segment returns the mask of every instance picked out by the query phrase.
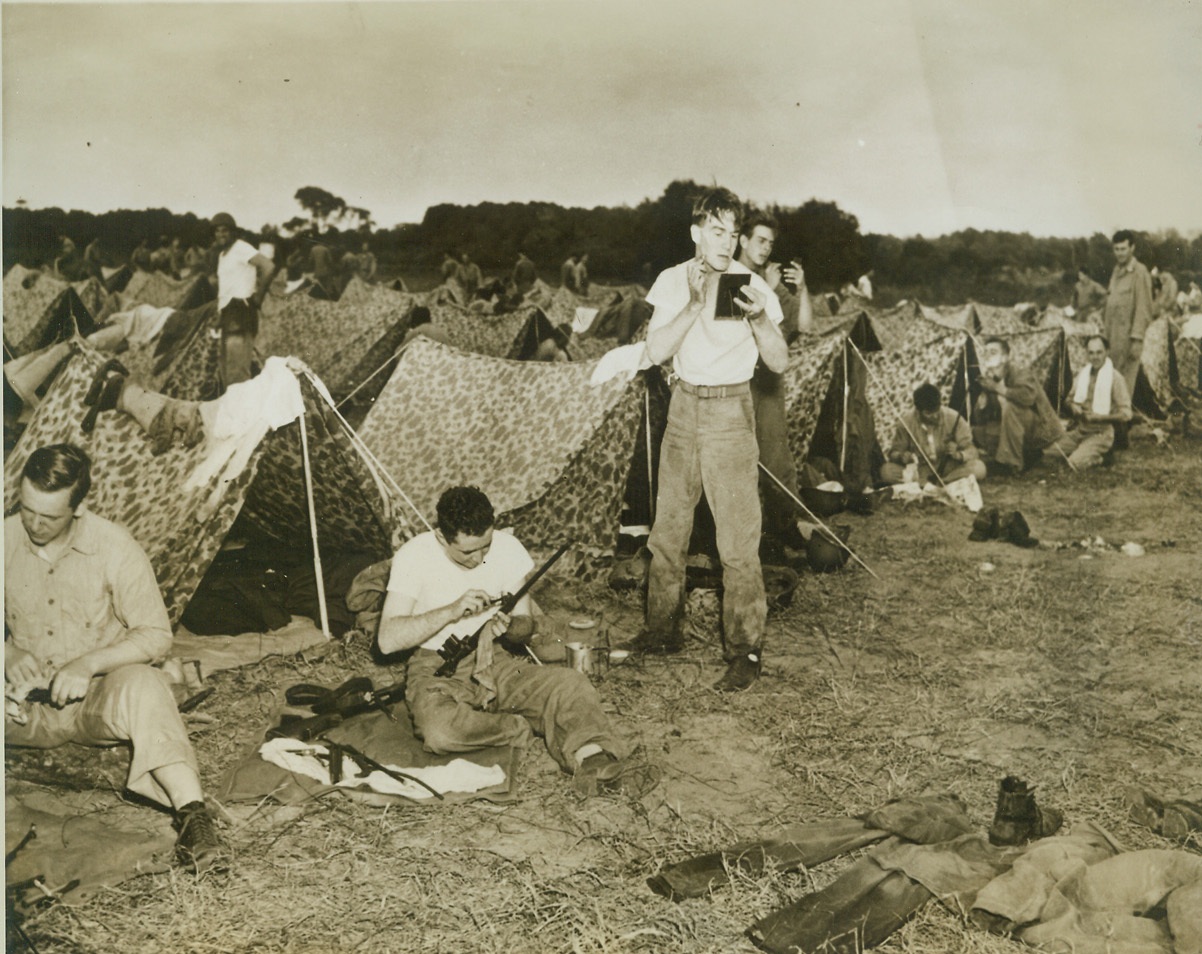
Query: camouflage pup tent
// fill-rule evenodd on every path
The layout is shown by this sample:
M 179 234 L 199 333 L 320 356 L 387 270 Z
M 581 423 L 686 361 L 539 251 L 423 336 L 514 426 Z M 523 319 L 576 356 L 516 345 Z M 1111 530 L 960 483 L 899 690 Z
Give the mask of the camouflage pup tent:
M 269 294 L 263 305 L 257 347 L 264 356 L 297 356 L 307 363 L 329 388 L 336 398 L 343 398 L 366 379 L 394 352 L 404 335 L 412 302 L 412 296 L 385 289 L 355 288 L 350 297 L 332 301 L 314 298 L 302 292 L 281 296 Z
M 84 335 L 94 330 L 91 314 L 73 287 L 42 272 L 14 265 L 5 276 L 3 282 L 3 335 L 6 361 L 28 354 L 54 341 L 69 338 L 77 328 Z
M 519 362 L 466 352 L 420 337 L 407 345 L 389 380 L 360 429 L 362 439 L 423 515 L 433 522 L 436 500 L 447 487 L 458 484 L 476 484 L 492 499 L 501 526 L 511 526 L 530 549 L 548 549 L 572 540 L 577 559 L 607 554 L 615 545 L 622 497 L 643 409 L 643 383 L 637 378 L 628 384 L 615 380 L 595 387 L 588 383 L 595 364 Z
M 444 332 L 448 343 L 460 350 L 498 358 L 514 357 L 530 321 L 537 312 L 533 306 L 524 305 L 514 311 L 500 315 L 485 314 L 457 304 L 448 302 L 429 305 L 432 323 Z
M 16 504 L 21 470 L 30 453 L 39 446 L 68 440 L 85 448 L 93 459 L 93 488 L 87 500 L 90 509 L 126 527 L 149 555 L 172 621 L 176 623 L 238 516 L 280 543 L 309 552 L 311 541 L 299 424 L 297 420 L 242 443 L 233 457 L 214 469 L 214 455 L 220 451 L 207 440 L 188 450 L 177 445 L 158 457 L 151 453 L 151 443 L 130 415 L 112 412 L 101 415 L 91 436 L 82 433 L 83 397 L 104 357 L 87 349 L 74 356 L 59 375 L 5 464 L 5 509 Z M 372 551 L 386 557 L 396 542 L 414 532 L 358 447 L 356 438 L 341 425 L 322 388 L 308 374 L 287 371 L 296 389 L 284 382 L 293 402 L 303 405 L 319 545 L 323 552 L 348 549 Z
M 913 407 L 912 393 L 919 384 L 929 382 L 939 387 L 952 407 L 963 412 L 977 363 L 971 339 L 966 333 L 951 332 L 923 343 L 896 350 L 884 350 L 871 354 L 858 353 L 867 370 L 866 396 L 874 417 L 877 439 L 882 447 L 888 447 L 898 418 Z
M 196 308 L 216 298 L 215 286 L 203 275 L 178 280 L 159 272 L 150 272 L 139 270 L 132 275 L 122 292 L 123 301 L 150 304 L 156 307 L 168 307 L 182 310 Z

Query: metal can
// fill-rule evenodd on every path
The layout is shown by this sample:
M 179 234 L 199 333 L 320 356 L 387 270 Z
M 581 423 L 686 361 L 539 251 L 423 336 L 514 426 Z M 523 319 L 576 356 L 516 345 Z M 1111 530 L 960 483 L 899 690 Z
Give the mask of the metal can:
M 566 656 L 566 662 L 569 667 L 587 675 L 593 674 L 594 666 L 594 652 L 593 647 L 580 642 L 570 642 L 565 644 Z

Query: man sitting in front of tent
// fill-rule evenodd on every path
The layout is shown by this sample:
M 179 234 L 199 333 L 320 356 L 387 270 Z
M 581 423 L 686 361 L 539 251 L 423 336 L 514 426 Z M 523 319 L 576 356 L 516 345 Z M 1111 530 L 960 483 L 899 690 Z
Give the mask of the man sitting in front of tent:
M 982 391 L 977 400 L 976 422 L 973 426 L 974 440 L 993 464 L 990 470 L 1004 476 L 1013 476 L 1025 469 L 1027 452 L 1046 448 L 1061 436 L 1063 428 L 1043 389 L 1030 370 L 1018 368 L 1011 363 L 1009 343 L 997 337 L 987 339 L 984 345 L 979 383 Z
M 51 748 L 70 742 L 101 747 L 126 742 L 133 748 L 127 784 L 130 790 L 175 810 L 178 860 L 196 873 L 229 865 L 204 800 L 195 755 L 165 674 L 147 664 L 166 657 L 172 638 L 169 619 L 148 558 L 126 530 L 82 507 L 91 484 L 89 456 L 71 444 L 56 444 L 33 451 L 23 469 L 19 495 L 20 511 L 5 520 L 5 640 L 6 745 Z M 48 701 L 27 701 L 32 690 L 43 690 Z
M 459 486 L 444 491 L 437 504 L 437 527 L 407 541 L 394 556 L 377 639 L 383 653 L 415 650 L 408 664 L 406 695 L 416 731 L 427 751 L 437 754 L 465 752 L 498 745 L 526 746 L 533 732 L 543 736 L 550 754 L 584 795 L 624 792 L 642 794 L 657 780 L 651 768 L 629 760 L 629 746 L 618 738 L 588 677 L 570 668 L 538 665 L 532 658 L 514 656 L 493 642 L 503 636 L 511 643 L 527 645 L 535 630 L 531 599 L 525 595 L 510 614 L 501 613 L 496 605 L 503 594 L 517 592 L 535 566 L 524 546 L 510 533 L 496 529 L 492 504 L 479 488 Z M 468 637 L 482 628 L 478 651 L 447 678 L 434 675 L 444 661 L 438 651 L 450 636 Z
M 943 405 L 939 389 L 934 384 L 924 383 L 913 392 L 914 409 L 900 418 L 887 454 L 888 461 L 881 467 L 881 479 L 891 484 L 903 483 L 906 464 L 917 465 L 917 482 L 923 485 L 937 476 L 941 482 L 948 483 L 972 475 L 979 481 L 986 477 L 986 469 L 973 442 L 972 430 L 963 416 L 953 409 Z
M 1108 353 L 1109 343 L 1103 335 L 1095 334 L 1087 340 L 1088 365 L 1082 368 L 1076 377 L 1068 408 L 1074 423 L 1054 444 L 1043 452 L 1045 459 L 1065 460 L 1076 471 L 1088 469 L 1103 462 L 1115 443 L 1115 427 L 1130 421 L 1133 414 L 1130 395 L 1124 375 L 1117 373 Z

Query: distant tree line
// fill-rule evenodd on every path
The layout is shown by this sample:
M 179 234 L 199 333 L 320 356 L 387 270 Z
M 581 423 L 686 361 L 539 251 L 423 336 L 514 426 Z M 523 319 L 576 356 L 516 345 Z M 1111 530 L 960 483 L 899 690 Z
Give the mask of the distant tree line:
M 1029 234 L 968 229 L 933 239 L 867 235 L 864 240 L 879 283 L 893 299 L 916 298 L 930 304 L 959 303 L 972 299 L 993 304 L 1011 304 L 1022 299 L 1040 304 L 1067 303 L 1079 269 L 1105 286 L 1114 266 L 1111 236 L 1097 232 L 1088 238 L 1036 238 Z M 1154 265 L 1173 274 L 1179 281 L 1202 280 L 1202 234 L 1188 240 L 1175 231 L 1148 233 L 1135 230 L 1137 258 L 1151 269 Z
M 544 202 L 430 206 L 421 223 L 372 230 L 372 214 L 319 187 L 305 186 L 294 195 L 308 217 L 296 216 L 279 227 L 268 225 L 255 234 L 286 249 L 291 242 L 279 236 L 310 235 L 344 249 L 356 249 L 368 237 L 385 276 L 436 272 L 446 253 L 470 255 L 486 273 L 505 273 L 523 251 L 532 258 L 546 279 L 554 280 L 566 256 L 588 253 L 590 272 L 599 281 L 643 281 L 693 253 L 689 230 L 693 200 L 705 187 L 687 179 L 671 182 L 660 196 L 629 207 L 568 208 Z M 872 268 L 879 301 L 885 305 L 907 296 L 932 304 L 977 300 L 1005 305 L 1021 300 L 1066 303 L 1078 268 L 1105 284 L 1113 264 L 1109 236 L 1098 233 L 1088 238 L 1037 238 L 1025 233 L 965 230 L 933 239 L 861 233 L 857 218 L 831 202 L 812 199 L 799 207 L 770 206 L 781 227 L 774 258 L 802 262 L 812 291 L 836 290 Z M 184 245 L 209 245 L 213 236 L 206 220 L 161 209 L 96 213 L 20 207 L 3 209 L 4 266 L 48 264 L 57 255 L 59 236 L 67 235 L 81 248 L 98 236 L 106 263 L 121 264 L 142 240 L 153 247 L 161 237 L 179 237 Z M 1137 253 L 1143 263 L 1171 271 L 1181 280 L 1202 278 L 1202 235 L 1191 239 L 1172 232 L 1138 234 Z

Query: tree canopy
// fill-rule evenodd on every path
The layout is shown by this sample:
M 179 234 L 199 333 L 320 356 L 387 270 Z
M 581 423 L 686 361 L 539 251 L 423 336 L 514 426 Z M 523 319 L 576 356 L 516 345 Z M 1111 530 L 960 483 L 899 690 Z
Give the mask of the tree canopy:
M 431 205 L 421 222 L 374 231 L 371 213 L 316 185 L 298 189 L 294 197 L 304 212 L 281 226 L 286 233 L 320 232 L 331 242 L 355 249 L 368 236 L 385 272 L 435 272 L 446 253 L 468 253 L 486 271 L 506 273 L 523 251 L 548 275 L 557 274 L 559 264 L 569 255 L 589 254 L 591 274 L 604 281 L 650 280 L 658 271 L 694 254 L 689 230 L 693 201 L 706 187 L 690 180 L 675 180 L 660 195 L 633 206 L 578 208 L 544 202 Z M 932 304 L 976 299 L 997 304 L 1042 297 L 1067 299 L 1065 276 L 1082 269 L 1104 284 L 1114 263 L 1108 235 L 1040 239 L 1027 234 L 968 229 L 935 238 L 863 234 L 857 218 L 833 202 L 814 198 L 798 206 L 777 205 L 767 209 L 781 224 L 774 259 L 801 261 L 813 291 L 835 290 L 873 267 L 877 289 L 887 297 L 913 297 Z M 180 237 L 185 245 L 208 245 L 213 236 L 206 220 L 164 209 L 120 210 L 99 214 L 53 208 L 35 210 L 19 205 L 3 212 L 4 268 L 19 260 L 30 267 L 52 262 L 61 235 L 69 235 L 79 247 L 99 236 L 107 261 L 123 262 L 140 240 L 156 243 L 160 236 Z M 1137 233 L 1137 255 L 1144 263 L 1172 271 L 1180 279 L 1202 279 L 1202 236 L 1187 238 L 1170 230 L 1164 233 Z M 279 232 L 275 227 L 264 227 L 264 237 Z

